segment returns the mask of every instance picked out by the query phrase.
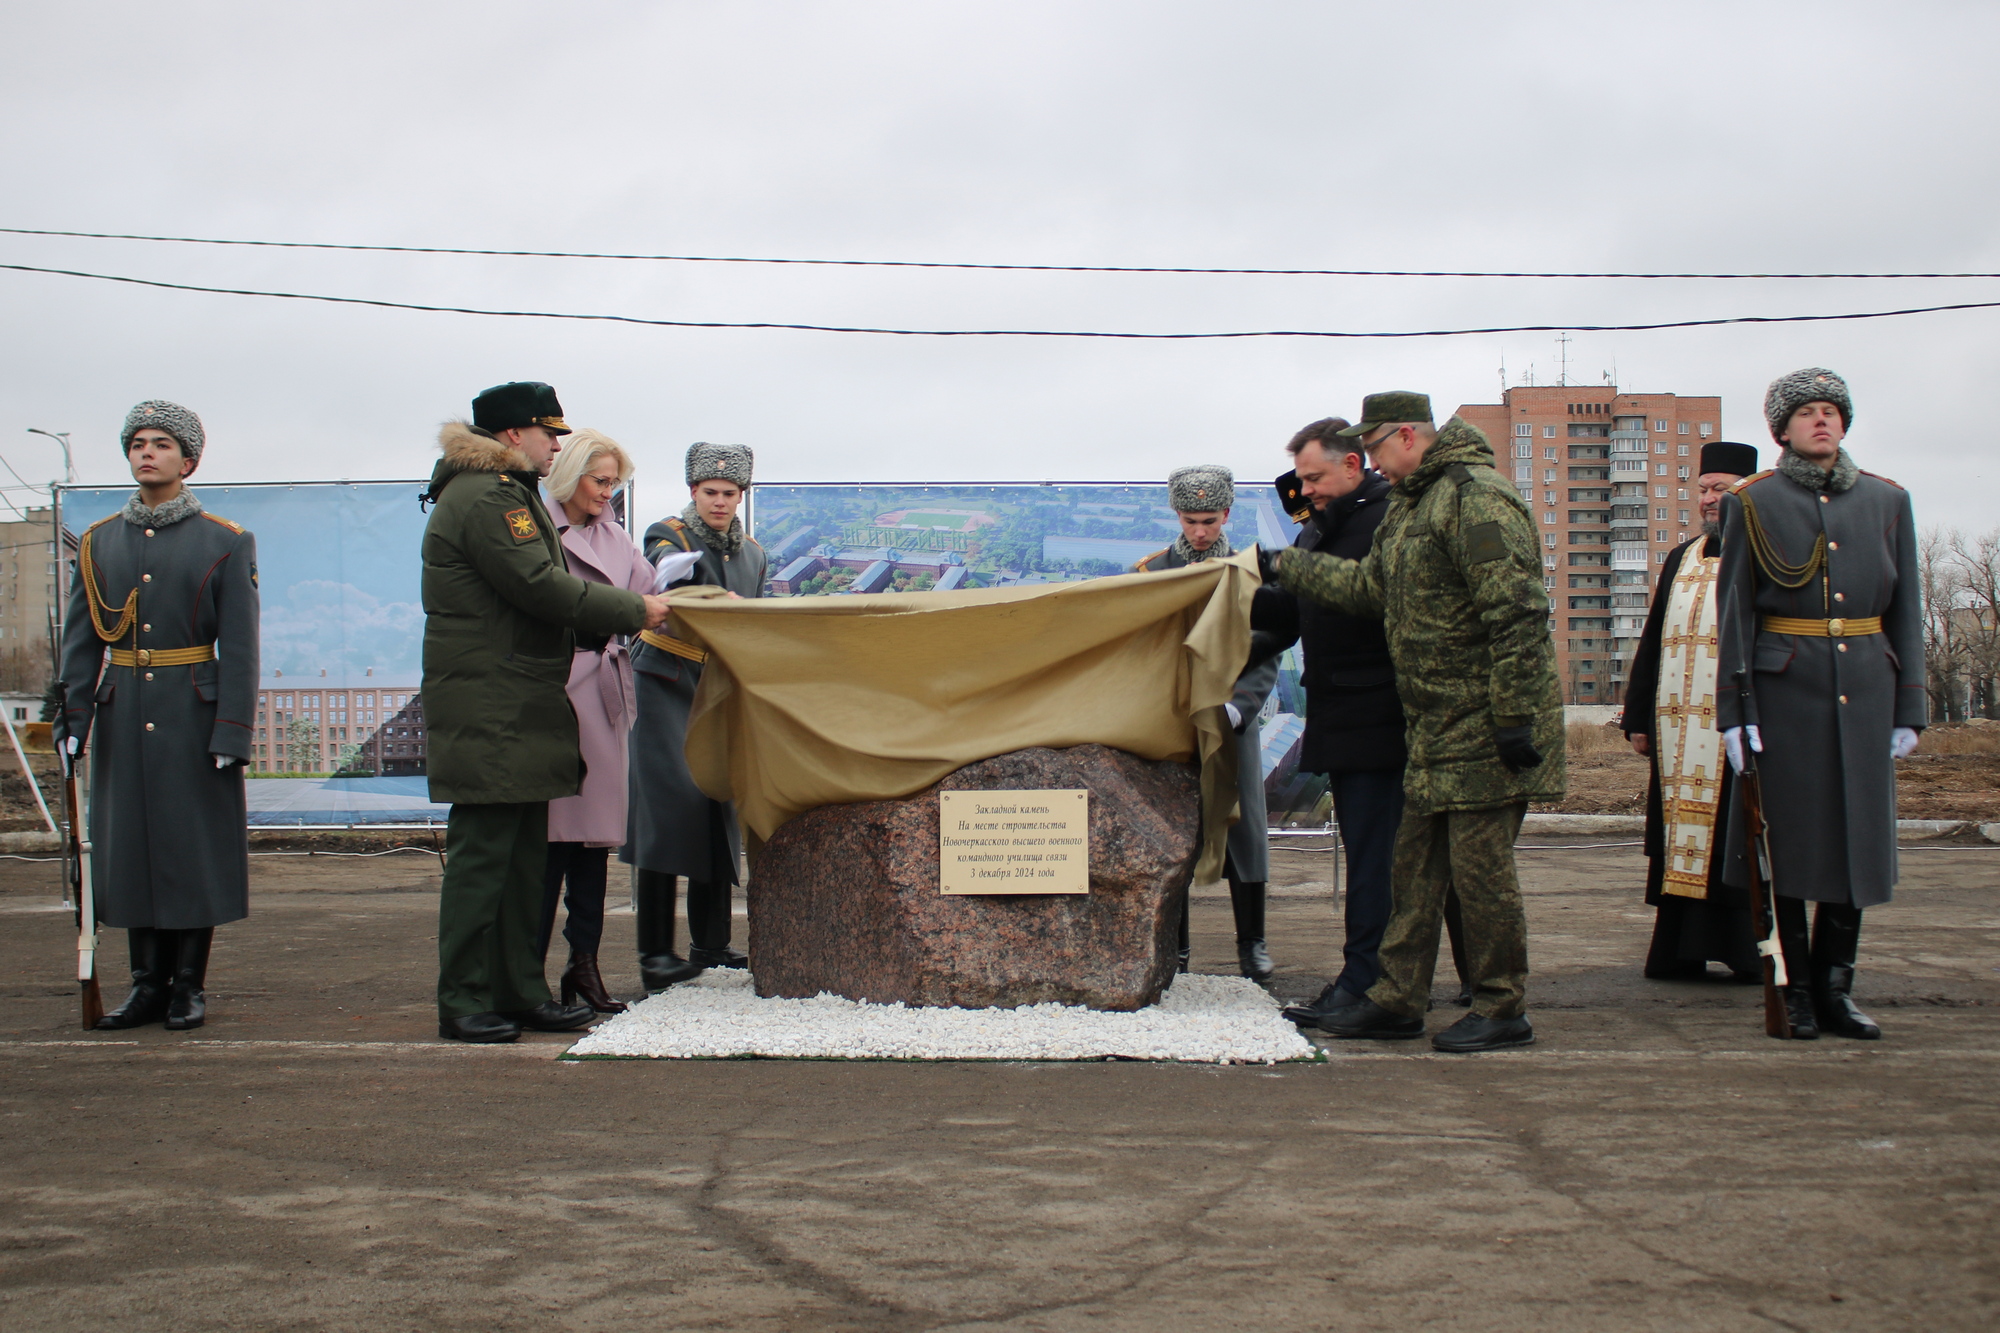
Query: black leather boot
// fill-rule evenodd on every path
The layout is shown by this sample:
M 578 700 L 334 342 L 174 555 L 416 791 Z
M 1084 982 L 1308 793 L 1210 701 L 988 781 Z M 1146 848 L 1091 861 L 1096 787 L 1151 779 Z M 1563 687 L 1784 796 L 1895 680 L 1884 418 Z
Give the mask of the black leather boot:
M 690 940 L 689 961 L 705 967 L 744 968 L 749 963 L 748 955 L 729 946 L 733 926 L 731 884 L 720 880 L 697 880 L 690 878 L 687 885 L 687 909 Z
M 125 1001 L 116 1009 L 104 1015 L 94 1026 L 101 1030 L 121 1030 L 160 1021 L 166 1017 L 169 997 L 169 960 L 162 956 L 163 932 L 150 928 L 130 928 L 127 933 L 133 985 Z
M 1860 1040 L 1879 1040 L 1881 1028 L 1852 1002 L 1851 993 L 1861 920 L 1861 910 L 1842 904 L 1822 903 L 1816 911 L 1812 943 L 1810 979 L 1818 1025 L 1829 1034 Z
M 1789 985 L 1781 989 L 1793 1040 L 1815 1040 L 1820 1035 L 1811 990 L 1805 986 Z
M 205 978 L 213 936 L 213 928 L 184 929 L 176 932 L 171 993 L 165 1024 L 168 1030 L 187 1030 L 202 1026 L 205 1021 Z
M 635 868 L 633 872 L 633 894 L 637 925 L 637 941 L 642 984 L 649 993 L 657 993 L 671 985 L 698 977 L 704 969 L 674 952 L 674 931 L 676 876 Z
M 570 1005 L 580 998 L 596 1012 L 614 1014 L 625 1012 L 628 1006 L 611 998 L 602 982 L 596 953 L 581 953 L 573 949 L 560 981 L 560 997 L 562 1005 Z
M 1177 937 L 1178 961 L 1176 975 L 1186 975 L 1190 969 L 1191 946 L 1190 937 L 1189 899 L 1185 889 L 1180 907 Z
M 1232 910 L 1235 922 L 1237 950 L 1241 975 L 1261 984 L 1269 980 L 1276 970 L 1266 948 L 1265 929 L 1267 887 L 1265 882 L 1238 881 L 1232 878 L 1229 882 Z

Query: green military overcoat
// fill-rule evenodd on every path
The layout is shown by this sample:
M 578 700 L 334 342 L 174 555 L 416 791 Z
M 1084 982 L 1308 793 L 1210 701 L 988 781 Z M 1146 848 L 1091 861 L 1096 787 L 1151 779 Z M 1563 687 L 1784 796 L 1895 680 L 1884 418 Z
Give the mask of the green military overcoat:
M 1368 555 L 1357 561 L 1291 547 L 1279 553 L 1279 581 L 1298 595 L 1350 614 L 1379 617 L 1384 623 L 1407 727 L 1406 794 L 1412 814 L 1489 809 L 1525 801 L 1559 801 L 1565 793 L 1566 767 L 1564 723 L 1539 543 L 1529 513 L 1512 486 L 1495 471 L 1493 449 L 1482 433 L 1455 416 L 1442 427 L 1417 471 L 1396 484 Z M 1543 758 L 1540 766 L 1515 774 L 1500 761 L 1495 729 L 1529 724 Z
M 422 598 L 426 614 L 422 692 L 428 730 L 428 788 L 432 801 L 473 804 L 542 802 L 577 794 L 583 773 L 577 722 L 566 692 L 577 630 L 596 637 L 642 629 L 646 609 L 639 593 L 579 579 L 568 573 L 556 529 L 539 499 L 539 477 L 525 455 L 479 429 L 455 421 L 442 428 L 438 462 L 425 497 L 433 505 L 422 544 Z

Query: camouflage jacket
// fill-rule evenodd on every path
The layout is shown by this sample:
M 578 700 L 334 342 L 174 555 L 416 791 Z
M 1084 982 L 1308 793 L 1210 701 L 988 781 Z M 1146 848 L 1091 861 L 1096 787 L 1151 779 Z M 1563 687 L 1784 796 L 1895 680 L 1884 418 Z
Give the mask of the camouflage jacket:
M 1292 547 L 1278 553 L 1278 580 L 1295 594 L 1338 610 L 1383 619 L 1407 723 L 1406 794 L 1418 813 L 1491 808 L 1515 802 L 1560 800 L 1565 790 L 1564 725 L 1540 551 L 1531 516 L 1511 486 L 1495 470 L 1493 450 L 1482 433 L 1455 417 L 1445 424 L 1417 471 L 1396 485 L 1367 557 L 1357 561 Z M 1530 724 L 1544 762 L 1525 773 L 1511 773 L 1498 757 L 1495 729 Z

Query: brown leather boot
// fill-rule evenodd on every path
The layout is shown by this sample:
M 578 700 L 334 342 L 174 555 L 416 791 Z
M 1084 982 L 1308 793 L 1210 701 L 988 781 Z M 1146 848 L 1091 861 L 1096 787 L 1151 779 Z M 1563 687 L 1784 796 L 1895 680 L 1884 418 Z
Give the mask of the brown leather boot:
M 601 977 L 596 954 L 572 950 L 566 967 L 560 979 L 561 1002 L 566 1006 L 575 1003 L 579 998 L 599 1013 L 615 1014 L 624 1012 L 628 1006 L 609 997 Z

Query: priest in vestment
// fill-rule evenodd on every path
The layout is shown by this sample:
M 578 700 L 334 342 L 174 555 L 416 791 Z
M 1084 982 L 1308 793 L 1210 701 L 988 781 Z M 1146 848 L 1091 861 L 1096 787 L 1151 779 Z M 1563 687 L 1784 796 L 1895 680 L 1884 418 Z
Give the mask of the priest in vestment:
M 1762 979 L 1746 893 L 1722 884 L 1722 838 L 1735 786 L 1715 723 L 1719 662 L 1718 575 L 1720 560 L 1719 514 L 1722 498 L 1741 478 L 1758 470 L 1755 447 L 1727 441 L 1702 445 L 1698 481 L 1702 533 L 1667 554 L 1655 588 L 1645 630 L 1631 661 L 1621 727 L 1636 752 L 1652 758 L 1645 841 L 1649 864 L 1645 901 L 1656 909 L 1656 921 L 1643 975 L 1662 980 L 1701 979 L 1710 960 L 1726 964 L 1735 980 L 1749 983 Z

